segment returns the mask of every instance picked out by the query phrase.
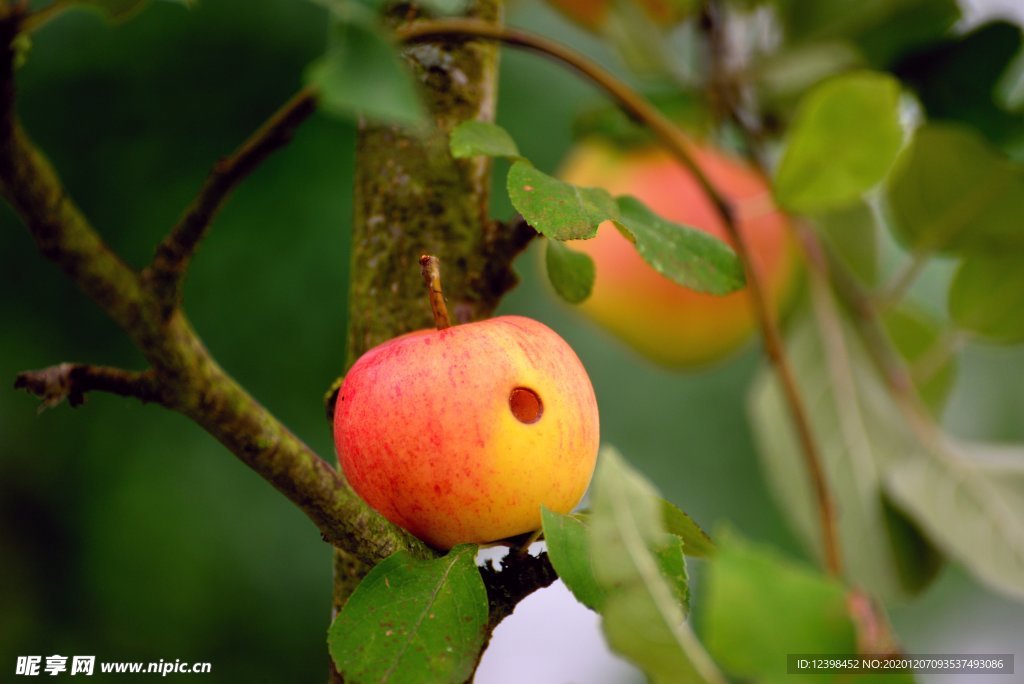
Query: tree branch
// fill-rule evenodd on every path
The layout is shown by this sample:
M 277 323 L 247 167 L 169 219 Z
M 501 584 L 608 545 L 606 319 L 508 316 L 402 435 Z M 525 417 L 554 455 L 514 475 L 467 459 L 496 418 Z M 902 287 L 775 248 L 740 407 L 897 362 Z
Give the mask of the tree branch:
M 824 473 L 821 456 L 814 437 L 803 399 L 799 392 L 765 288 L 754 266 L 750 250 L 738 228 L 731 206 L 695 162 L 687 136 L 667 118 L 621 80 L 580 54 L 562 45 L 532 34 L 473 19 L 449 19 L 415 22 L 396 31 L 398 39 L 408 43 L 450 38 L 485 38 L 540 53 L 573 68 L 610 95 L 626 112 L 649 128 L 684 167 L 688 169 L 716 210 L 744 267 L 753 305 L 762 333 L 766 353 L 779 375 L 787 405 L 796 430 L 805 464 L 811 478 L 818 507 L 826 566 L 829 574 L 842 575 L 842 568 L 834 506 Z
M 73 407 L 84 403 L 86 392 L 99 391 L 127 397 L 134 397 L 145 403 L 154 402 L 163 404 L 163 398 L 153 370 L 134 372 L 118 368 L 68 363 L 58 365 L 36 371 L 27 371 L 17 374 L 14 385 L 14 389 L 24 389 L 42 399 L 40 410 L 53 407 L 65 400 Z
M 165 317 L 180 303 L 182 283 L 190 261 L 211 223 L 235 187 L 275 151 L 289 142 L 298 126 L 316 110 L 315 92 L 308 87 L 299 92 L 276 112 L 231 155 L 218 161 L 213 167 L 199 193 L 177 224 L 157 248 L 152 264 L 143 273 L 145 281 L 151 286 L 162 306 Z
M 499 567 L 495 567 L 494 561 L 489 561 L 480 568 L 487 592 L 490 609 L 488 633 L 492 631 L 498 624 L 512 613 L 518 603 L 534 592 L 552 584 L 558 577 L 545 551 L 534 557 L 527 552 L 519 553 L 514 548 L 499 561 Z
M 88 389 L 120 391 L 144 398 L 159 398 L 160 403 L 192 419 L 298 506 L 317 525 L 323 538 L 372 564 L 403 547 L 422 557 L 431 554 L 425 546 L 369 508 L 347 485 L 341 475 L 286 428 L 217 365 L 180 309 L 155 296 L 136 272 L 127 266 L 103 241 L 65 191 L 54 170 L 28 138 L 13 115 L 14 78 L 12 41 L 19 31 L 22 14 L 14 11 L 0 17 L 0 191 L 21 217 L 43 255 L 55 263 L 129 335 L 153 368 L 139 376 L 119 374 L 112 369 L 97 370 L 57 369 L 22 375 L 19 384 L 52 402 L 65 396 L 73 402 Z M 312 109 L 306 94 L 300 94 L 242 147 L 210 180 L 170 243 L 181 249 L 167 251 L 184 259 L 163 261 L 168 273 L 183 273 L 192 250 L 229 190 L 273 150 L 285 142 L 291 129 Z M 149 391 L 150 378 L 158 389 Z

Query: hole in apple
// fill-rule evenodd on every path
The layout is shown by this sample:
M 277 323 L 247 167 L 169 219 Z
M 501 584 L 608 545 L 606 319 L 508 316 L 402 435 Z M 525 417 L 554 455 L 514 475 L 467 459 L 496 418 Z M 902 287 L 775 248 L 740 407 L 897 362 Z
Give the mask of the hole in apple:
M 522 387 L 518 387 L 513 389 L 509 397 L 509 404 L 512 412 L 516 419 L 525 424 L 532 424 L 537 422 L 541 418 L 543 411 L 543 405 L 539 396 L 533 390 Z

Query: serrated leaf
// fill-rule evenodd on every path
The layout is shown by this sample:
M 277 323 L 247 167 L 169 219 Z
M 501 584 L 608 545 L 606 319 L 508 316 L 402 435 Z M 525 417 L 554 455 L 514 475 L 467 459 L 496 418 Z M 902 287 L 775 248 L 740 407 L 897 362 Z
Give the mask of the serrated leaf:
M 308 68 L 306 81 L 317 89 L 321 104 L 325 110 L 344 117 L 363 116 L 381 121 L 411 126 L 422 124 L 425 120 L 425 112 L 416 86 L 411 75 L 394 47 L 377 24 L 376 15 L 368 9 L 359 10 L 360 5 L 348 3 L 343 14 L 337 15 L 332 25 L 326 53 Z
M 962 262 L 953 280 L 949 294 L 949 311 L 954 321 L 959 327 L 971 331 L 991 340 L 1006 343 L 1024 342 L 1024 254 L 1003 256 L 981 256 L 969 257 Z
M 949 253 L 978 252 L 998 255 L 1009 251 L 1024 252 L 1024 231 L 1020 230 L 1020 217 L 1024 215 L 1024 167 L 1005 158 L 970 130 L 955 126 L 927 124 L 918 129 L 909 147 L 903 152 L 892 173 L 886 190 L 896 236 L 911 250 L 928 252 L 933 251 Z
M 939 415 L 952 388 L 956 370 L 955 355 L 940 350 L 937 346 L 947 341 L 941 322 L 920 308 L 906 302 L 886 310 L 882 316 L 883 326 L 900 354 L 915 373 L 913 379 L 919 395 L 935 416 Z
M 599 224 L 605 220 L 617 217 L 619 211 L 609 192 L 599 188 L 583 188 L 566 183 L 541 172 L 526 161 L 521 160 L 514 163 L 508 172 L 507 187 L 511 202 L 528 223 L 540 233 L 555 240 L 587 239 L 595 236 Z
M 548 278 L 557 294 L 570 304 L 577 304 L 587 299 L 591 294 L 595 278 L 595 268 L 593 260 L 589 255 L 572 249 L 559 241 L 549 239 L 546 246 L 545 261 Z
M 838 512 L 838 530 L 847 579 L 881 597 L 896 597 L 922 589 L 903 585 L 906 577 L 927 575 L 900 568 L 894 544 L 907 542 L 891 535 L 884 509 L 881 478 L 894 461 L 919 448 L 877 372 L 848 321 L 839 319 L 836 306 L 836 320 L 823 327 L 810 316 L 794 321 L 786 342 L 787 353 L 819 449 L 828 486 Z M 766 476 L 785 517 L 815 558 L 823 558 L 820 521 L 816 502 L 782 390 L 772 369 L 765 367 L 754 382 L 749 398 L 751 422 Z
M 801 566 L 783 557 L 772 549 L 742 541 L 732 534 L 720 534 L 719 554 L 707 568 L 707 586 L 701 630 L 708 650 L 730 675 L 737 678 L 771 683 L 791 681 L 792 675 L 786 674 L 786 653 L 857 653 L 855 628 L 846 608 L 846 590 L 838 581 L 824 576 L 810 567 Z M 809 682 L 832 682 L 835 675 L 800 675 Z
M 670 222 L 658 216 L 639 200 L 629 195 L 617 198 L 619 216 L 615 223 L 634 244 L 640 256 L 658 272 L 679 284 L 699 292 L 722 295 L 736 291 L 744 286 L 745 280 L 742 265 L 732 248 L 717 238 L 703 231 Z
M 683 556 L 673 551 L 669 559 L 660 557 L 672 546 L 678 547 L 678 540 L 666 532 L 663 520 L 661 500 L 653 486 L 626 464 L 614 449 L 605 447 L 602 451 L 595 477 L 590 524 L 590 540 L 595 580 L 608 592 L 601 608 L 603 629 L 611 648 L 639 665 L 653 682 L 723 681 L 684 619 L 685 609 L 673 564 Z
M 683 543 L 683 550 L 685 554 L 695 557 L 709 557 L 714 555 L 716 548 L 710 536 L 686 513 L 674 504 L 666 500 L 661 501 L 663 521 L 668 532 L 679 537 Z
M 515 142 L 505 129 L 493 123 L 482 121 L 471 120 L 462 122 L 455 127 L 450 134 L 449 147 L 452 156 L 456 158 L 465 158 L 482 155 L 492 157 L 521 158 Z
M 796 212 L 813 213 L 848 204 L 883 179 L 896 157 L 902 143 L 902 129 L 899 122 L 899 81 L 881 72 L 859 71 L 832 78 L 817 86 L 804 97 L 790 131 L 774 184 L 775 195 L 781 205 Z
M 683 551 L 685 555 L 695 557 L 713 557 L 716 550 L 714 542 L 692 517 L 670 501 L 662 499 L 660 503 L 662 514 L 662 521 L 668 533 L 680 538 L 683 543 Z M 591 513 L 587 508 L 574 513 L 570 516 L 584 525 L 588 525 Z
M 934 453 L 926 453 L 897 464 L 891 471 L 886 481 L 887 490 L 900 507 L 917 521 L 937 545 L 959 561 L 978 578 L 993 588 L 1024 600 L 1024 449 L 1018 445 L 1008 446 L 963 442 L 945 439 Z
M 680 537 L 673 535 L 666 545 L 655 550 L 655 555 L 660 572 L 667 581 L 675 599 L 683 609 L 684 615 L 688 615 L 690 611 L 690 601 L 689 578 L 684 552 L 684 542 Z
M 548 555 L 556 571 L 566 586 L 581 603 L 591 609 L 597 611 L 605 598 L 605 591 L 596 581 L 591 560 L 589 532 L 584 522 L 578 516 L 561 514 L 548 510 L 545 506 L 542 510 L 542 520 Z
M 488 618 L 488 601 L 483 582 L 474 562 L 476 545 L 460 545 L 441 558 L 420 561 L 404 550 L 392 555 L 373 568 L 355 590 L 330 627 L 328 637 L 329 654 L 347 683 L 360 684 L 369 682 L 416 683 L 425 681 L 461 684 L 471 675 L 484 641 L 484 626 Z

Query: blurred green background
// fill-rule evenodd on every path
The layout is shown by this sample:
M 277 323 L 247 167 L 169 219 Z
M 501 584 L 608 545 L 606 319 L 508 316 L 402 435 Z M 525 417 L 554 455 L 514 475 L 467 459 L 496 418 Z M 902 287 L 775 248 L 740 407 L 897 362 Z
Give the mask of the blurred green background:
M 0 624 L 0 680 L 9 678 L 17 655 L 94 654 L 104 660 L 184 660 L 213 662 L 215 681 L 323 681 L 327 665 L 324 638 L 329 618 L 330 552 L 308 519 L 197 427 L 167 410 L 96 394 L 77 410 L 63 406 L 37 416 L 35 399 L 9 388 L 16 372 L 69 360 L 142 368 L 142 359 L 115 327 L 39 253 L 7 206 L 0 209 L 0 312 L 0 380 Z M 304 67 L 324 49 L 325 12 L 308 2 L 204 0 L 191 9 L 159 1 L 122 26 L 110 26 L 92 12 L 70 12 L 39 32 L 19 80 L 19 109 L 29 132 L 49 155 L 73 197 L 110 243 L 132 266 L 141 266 L 199 186 L 213 161 L 227 153 L 301 85 Z M 354 137 L 352 125 L 316 114 L 294 140 L 243 184 L 219 218 L 192 267 L 186 290 L 187 311 L 220 364 L 323 455 L 334 455 L 320 396 L 342 369 Z M 552 298 L 537 272 L 537 255 L 529 252 L 518 262 L 523 282 L 502 307 L 546 321 L 574 345 L 591 374 L 600 401 L 603 439 L 616 445 L 675 501 L 711 529 L 723 522 L 802 557 L 763 484 L 744 410 L 744 390 L 758 364 L 756 349 L 708 371 L 683 375 L 662 372 L 633 355 Z M 569 147 L 572 116 L 598 100 L 595 91 L 536 56 L 503 52 L 499 119 L 539 167 L 551 171 Z M 983 591 L 954 568 L 917 603 L 895 607 L 895 621 L 909 649 L 999 650 L 998 636 L 1024 633 L 1024 608 Z M 969 349 L 948 418 L 964 436 L 1024 440 L 1024 357 L 1010 350 Z M 610 52 L 536 2 L 516 2 L 508 21 L 557 36 L 618 69 Z M 948 635 L 970 626 L 983 641 L 961 644 Z M 509 216 L 508 201 L 495 192 L 494 214 Z

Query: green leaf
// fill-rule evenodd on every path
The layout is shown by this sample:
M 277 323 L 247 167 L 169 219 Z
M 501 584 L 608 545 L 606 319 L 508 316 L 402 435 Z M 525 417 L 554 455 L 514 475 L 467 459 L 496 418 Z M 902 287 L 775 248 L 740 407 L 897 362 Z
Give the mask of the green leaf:
M 956 371 L 955 355 L 948 349 L 943 349 L 939 345 L 950 343 L 941 322 L 918 307 L 904 302 L 897 306 L 888 308 L 882 315 L 883 326 L 900 354 L 915 372 L 913 378 L 918 393 L 934 415 L 939 415 L 952 388 Z
M 928 47 L 897 66 L 897 74 L 916 91 L 929 119 L 958 122 L 971 126 L 996 144 L 1005 143 L 1024 133 L 1024 117 L 1018 112 L 1009 112 L 997 102 L 997 87 L 1001 78 L 1020 51 L 1022 44 L 1021 27 L 1007 21 L 998 21 L 983 25 L 967 34 Z
M 1002 256 L 985 256 L 969 257 L 962 262 L 953 280 L 949 294 L 949 311 L 954 321 L 959 327 L 969 330 L 994 341 L 1009 343 L 1024 342 L 1024 254 Z
M 916 53 L 938 41 L 943 36 L 947 34 L 961 17 L 961 11 L 956 0 L 901 0 L 888 3 L 888 16 L 854 35 L 852 39 L 871 65 L 883 69 L 889 67 L 908 54 Z
M 510 199 L 513 205 L 530 225 L 543 235 L 556 240 L 585 239 L 596 235 L 598 225 L 604 220 L 616 218 L 618 214 L 617 207 L 608 192 L 599 188 L 582 188 L 563 182 L 540 171 L 523 159 L 514 163 L 508 173 L 507 186 Z
M 653 486 L 626 464 L 614 449 L 605 447 L 602 451 L 593 485 L 593 511 L 590 522 L 590 540 L 595 580 L 607 593 L 601 607 L 603 629 L 612 649 L 634 662 L 655 682 L 723 681 L 685 621 L 685 597 L 680 589 L 681 544 L 664 529 L 661 500 Z
M 886 518 L 882 493 L 882 477 L 893 462 L 915 452 L 918 445 L 849 322 L 840 318 L 838 306 L 833 303 L 836 320 L 826 320 L 827 327 L 808 316 L 793 322 L 785 345 L 821 456 L 827 483 L 839 514 L 837 521 L 841 550 L 849 580 L 884 598 L 897 597 L 920 590 L 923 586 L 905 586 L 905 577 L 927 577 L 927 572 L 909 572 L 898 563 L 905 556 L 895 545 L 907 543 L 906 537 L 894 538 Z M 824 558 L 817 502 L 776 373 L 766 366 L 755 380 L 749 398 L 751 422 L 766 477 L 787 520 L 816 559 Z
M 411 126 L 422 124 L 425 120 L 425 114 L 416 85 L 397 51 L 377 24 L 377 18 L 373 12 L 354 3 L 347 3 L 345 13 L 337 15 L 331 28 L 327 50 L 324 56 L 310 66 L 307 75 L 307 82 L 318 89 L 321 104 L 328 112 L 347 117 L 362 115 L 381 121 Z
M 918 129 L 911 143 L 898 160 L 888 182 L 887 197 L 896 236 L 909 248 L 916 251 L 1005 253 L 1011 251 L 1024 252 L 1024 231 L 1020 230 L 1020 217 L 1024 215 L 1024 167 L 1002 156 L 971 131 L 957 126 L 928 124 Z
M 683 551 L 688 555 L 695 557 L 710 557 L 714 555 L 716 548 L 710 536 L 686 513 L 674 504 L 666 500 L 662 500 L 661 505 L 664 524 L 668 532 L 679 537 L 683 543 Z
M 878 233 L 877 224 L 870 206 L 865 201 L 858 201 L 848 206 L 834 210 L 815 218 L 815 224 L 825 240 L 831 248 L 831 253 L 838 259 L 863 283 L 873 285 L 878 282 Z
M 797 212 L 818 212 L 850 203 L 882 179 L 892 164 L 901 146 L 902 130 L 899 121 L 899 83 L 891 76 L 877 72 L 859 71 L 832 78 L 814 88 L 804 97 L 791 129 L 775 181 L 775 193 L 780 205 Z
M 484 640 L 484 626 L 488 618 L 488 601 L 483 582 L 474 562 L 476 545 L 460 545 L 441 558 L 420 561 L 404 550 L 392 555 L 371 570 L 352 594 L 328 630 L 328 647 L 335 665 L 346 681 L 355 684 L 370 682 L 415 683 L 426 681 L 460 684 L 471 675 Z
M 707 566 L 706 592 L 701 632 L 709 652 L 732 677 L 770 683 L 791 681 L 792 677 L 786 673 L 786 653 L 840 654 L 857 652 L 855 629 L 846 606 L 846 591 L 840 583 L 812 569 L 787 560 L 771 549 L 742 541 L 732 534 L 721 534 L 717 558 Z M 800 675 L 800 682 L 832 682 L 835 676 Z
M 521 158 L 515 142 L 504 128 L 490 122 L 471 120 L 459 124 L 451 131 L 449 145 L 452 156 L 456 158 L 466 158 L 475 156 L 504 157 L 512 159 Z
M 961 442 L 945 439 L 934 453 L 920 454 L 897 465 L 886 480 L 887 489 L 897 504 L 920 525 L 937 545 L 959 561 L 978 578 L 993 588 L 1024 600 L 1024 449 L 1018 445 L 1008 446 Z
M 617 199 L 619 214 L 616 223 L 629 240 L 633 242 L 640 256 L 658 272 L 679 284 L 697 291 L 718 295 L 728 294 L 742 288 L 745 283 L 743 267 L 733 250 L 727 244 L 703 231 L 670 222 L 656 215 L 645 205 L 634 197 L 624 196 Z
M 688 615 L 690 611 L 689 577 L 684 552 L 684 541 L 679 537 L 674 535 L 665 546 L 655 550 L 655 557 L 661 573 L 668 582 L 674 598 L 683 609 L 684 615 Z
M 890 495 L 883 490 L 882 501 L 886 525 L 893 543 L 895 563 L 903 586 L 909 590 L 918 587 L 926 586 L 934 580 L 945 565 L 945 554 L 935 546 L 924 533 L 919 524 L 895 505 Z
M 545 260 L 548 277 L 557 294 L 569 303 L 577 304 L 585 300 L 590 296 L 595 278 L 595 267 L 592 258 L 586 254 L 572 249 L 558 241 L 548 239 Z
M 767 103 L 789 109 L 794 105 L 793 101 L 802 96 L 811 88 L 825 79 L 862 66 L 862 56 L 850 45 L 840 40 L 799 45 L 766 55 L 750 66 L 760 93 Z
M 787 42 L 794 43 L 836 37 L 845 37 L 855 32 L 877 24 L 885 19 L 892 6 L 896 4 L 890 0 L 831 0 L 827 3 L 816 0 L 774 0 L 785 31 Z
M 543 530 L 549 557 L 558 575 L 581 604 L 598 611 L 605 597 L 605 592 L 595 579 L 591 557 L 589 532 L 584 522 L 578 516 L 555 513 L 544 507 L 542 511 Z

